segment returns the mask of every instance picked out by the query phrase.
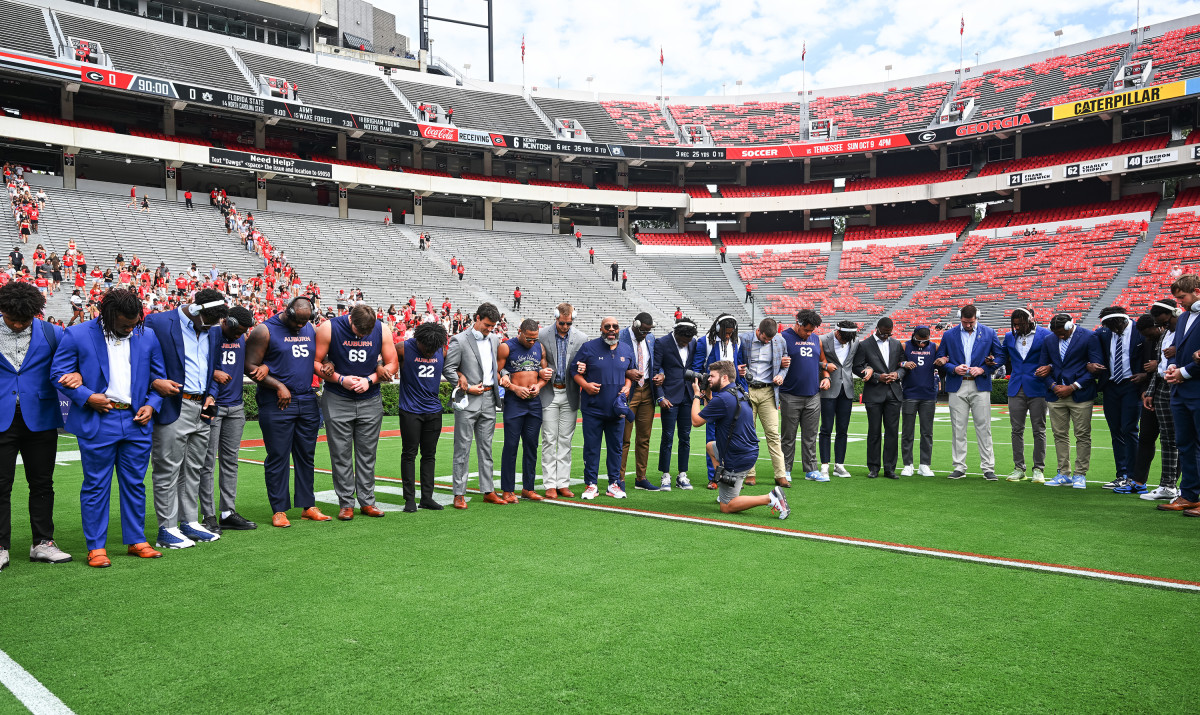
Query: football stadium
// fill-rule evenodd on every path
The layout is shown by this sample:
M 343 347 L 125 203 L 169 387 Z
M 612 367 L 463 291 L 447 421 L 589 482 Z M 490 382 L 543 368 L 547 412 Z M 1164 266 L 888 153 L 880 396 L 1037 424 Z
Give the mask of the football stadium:
M 1193 712 L 1188 695 L 1151 664 L 1200 657 L 1183 626 L 1200 590 L 1200 329 L 1200 14 L 1143 18 L 1112 33 L 1057 30 L 1043 49 L 1014 36 L 992 60 L 972 50 L 968 17 L 954 13 L 954 67 L 913 77 L 843 72 L 841 83 L 815 82 L 805 68 L 815 43 L 799 37 L 792 91 L 672 90 L 661 45 L 625 93 L 526 80 L 523 36 L 519 84 L 495 80 L 494 16 L 449 17 L 417 0 L 418 22 L 362 0 L 0 0 L 0 158 L 11 205 L 0 308 L 0 712 Z M 487 34 L 487 71 L 432 40 L 449 23 Z

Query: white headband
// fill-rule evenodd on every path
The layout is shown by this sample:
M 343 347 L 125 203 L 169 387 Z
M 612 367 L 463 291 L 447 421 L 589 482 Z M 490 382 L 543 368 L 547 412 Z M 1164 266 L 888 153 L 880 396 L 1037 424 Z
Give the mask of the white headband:
M 856 334 L 858 331 L 858 327 L 852 328 L 840 326 L 837 328 L 838 332 Z

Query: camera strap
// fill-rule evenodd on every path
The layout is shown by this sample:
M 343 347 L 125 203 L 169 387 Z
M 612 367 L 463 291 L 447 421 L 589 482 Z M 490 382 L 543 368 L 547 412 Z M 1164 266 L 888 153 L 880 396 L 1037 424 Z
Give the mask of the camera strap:
M 739 421 L 742 403 L 748 401 L 741 389 L 732 383 L 731 386 L 735 400 L 735 406 L 733 418 L 724 444 L 718 446 L 723 469 L 729 453 L 728 448 Z

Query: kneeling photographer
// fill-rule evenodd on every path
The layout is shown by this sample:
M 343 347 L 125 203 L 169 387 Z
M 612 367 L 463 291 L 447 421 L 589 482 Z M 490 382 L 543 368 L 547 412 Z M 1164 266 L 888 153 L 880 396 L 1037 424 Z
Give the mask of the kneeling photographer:
M 708 375 L 698 377 L 696 394 L 692 402 L 692 426 L 698 427 L 711 422 L 714 428 L 715 439 L 707 444 L 714 466 L 714 480 L 717 484 L 720 509 L 721 513 L 732 513 L 744 511 L 754 507 L 769 505 L 773 512 L 778 512 L 780 519 L 786 519 L 790 512 L 782 488 L 774 487 L 769 494 L 761 496 L 740 496 L 743 480 L 757 460 L 759 451 L 752 408 L 748 398 L 736 384 L 737 372 L 734 363 L 723 360 L 710 364 Z

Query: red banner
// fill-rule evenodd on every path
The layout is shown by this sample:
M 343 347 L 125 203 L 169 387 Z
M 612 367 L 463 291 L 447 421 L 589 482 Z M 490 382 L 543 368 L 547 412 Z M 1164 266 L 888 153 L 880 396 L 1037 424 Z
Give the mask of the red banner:
M 791 146 L 794 158 L 874 151 L 909 146 L 910 142 L 905 134 L 893 134 L 888 136 L 842 140 Z
M 458 131 L 456 127 L 445 125 L 439 125 L 419 124 L 420 130 L 422 138 L 431 140 L 455 142 L 459 142 Z
M 99 68 L 85 64 L 80 69 L 83 82 L 121 89 L 128 89 L 132 85 L 135 75 L 110 69 Z
M 729 147 L 725 148 L 725 158 L 732 160 L 763 159 L 790 158 L 794 156 L 792 152 L 793 147 L 786 145 L 772 145 L 768 146 Z

